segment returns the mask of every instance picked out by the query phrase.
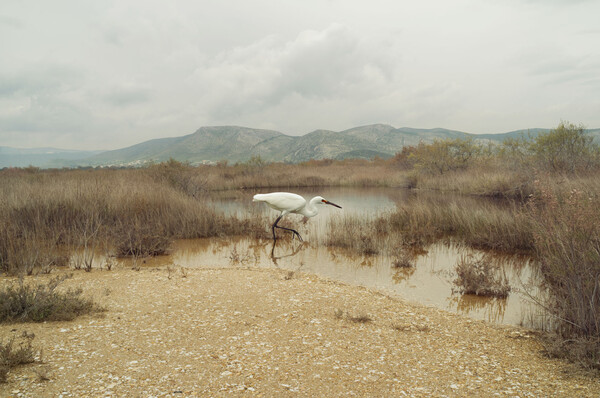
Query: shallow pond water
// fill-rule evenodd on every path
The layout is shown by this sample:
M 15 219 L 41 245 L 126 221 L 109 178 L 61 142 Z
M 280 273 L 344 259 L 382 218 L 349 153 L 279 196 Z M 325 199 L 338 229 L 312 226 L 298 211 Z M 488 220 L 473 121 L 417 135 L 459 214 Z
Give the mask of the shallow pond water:
M 364 256 L 324 245 L 328 220 L 341 214 L 354 214 L 373 216 L 394 210 L 397 204 L 423 200 L 448 202 L 452 196 L 433 193 L 418 194 L 402 189 L 371 189 L 328 188 L 295 191 L 308 199 L 315 195 L 320 195 L 342 206 L 341 210 L 328 206 L 320 207 L 320 214 L 303 225 L 301 216 L 293 215 L 286 216 L 304 237 L 305 242 L 281 239 L 274 245 L 272 240 L 258 240 L 241 237 L 236 238 L 184 240 L 176 241 L 171 254 L 146 260 L 147 265 L 185 267 L 221 267 L 236 266 L 259 267 L 277 267 L 291 271 L 309 272 L 332 279 L 376 289 L 400 296 L 409 300 L 464 314 L 474 318 L 496 323 L 532 326 L 533 307 L 523 291 L 532 289 L 524 287 L 531 281 L 532 269 L 529 259 L 515 256 L 493 257 L 502 267 L 509 280 L 512 290 L 507 299 L 487 298 L 453 293 L 453 281 L 456 277 L 455 267 L 461 256 L 471 255 L 477 258 L 483 256 L 483 252 L 453 245 L 435 244 L 425 248 L 424 252 L 416 256 L 411 268 L 394 268 L 390 257 L 383 255 Z M 252 203 L 253 192 L 243 193 L 225 193 L 212 199 L 213 205 L 229 214 L 250 212 L 268 214 L 274 220 L 279 214 L 262 203 Z M 460 197 L 461 202 L 467 200 L 475 202 L 479 199 Z M 131 260 L 120 260 L 125 267 Z

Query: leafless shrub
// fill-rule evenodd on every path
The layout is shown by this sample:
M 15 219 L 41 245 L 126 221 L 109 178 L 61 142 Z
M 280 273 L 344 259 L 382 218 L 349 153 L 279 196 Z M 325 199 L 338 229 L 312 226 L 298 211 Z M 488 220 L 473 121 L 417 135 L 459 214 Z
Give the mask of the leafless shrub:
M 473 294 L 483 296 L 489 296 L 501 298 L 507 297 L 510 292 L 511 288 L 508 283 L 508 279 L 496 263 L 485 257 L 478 259 L 471 255 L 461 257 L 456 266 L 457 277 L 453 282 L 456 287 L 458 292 L 462 294 Z
M 32 346 L 33 334 L 29 334 L 25 332 L 19 341 L 14 337 L 9 338 L 5 343 L 4 340 L 0 340 L 0 383 L 6 383 L 9 371 L 17 366 L 34 362 L 37 352 Z
M 56 321 L 71 320 L 80 315 L 103 310 L 92 301 L 81 297 L 82 289 L 68 289 L 64 292 L 56 289 L 65 279 L 72 277 L 65 274 L 50 279 L 45 283 L 26 283 L 25 278 L 20 277 L 17 282 L 9 283 L 0 289 L 0 322 L 27 322 Z
M 414 255 L 407 250 L 402 248 L 397 248 L 391 256 L 392 260 L 392 268 L 413 268 Z
M 353 315 L 338 308 L 334 310 L 334 317 L 337 319 L 345 319 L 351 322 L 358 323 L 368 323 L 373 321 L 373 319 L 367 314 L 361 313 L 357 315 Z
M 34 371 L 37 376 L 39 382 L 45 382 L 51 380 L 50 373 L 51 375 L 51 368 L 48 366 L 39 366 L 34 369 Z

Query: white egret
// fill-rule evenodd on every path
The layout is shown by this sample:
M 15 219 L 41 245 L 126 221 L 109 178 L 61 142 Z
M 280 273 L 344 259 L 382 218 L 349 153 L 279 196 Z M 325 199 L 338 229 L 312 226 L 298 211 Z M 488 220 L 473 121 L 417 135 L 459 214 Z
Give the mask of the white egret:
M 273 239 L 276 241 L 275 228 L 278 228 L 290 231 L 298 237 L 302 242 L 302 238 L 296 230 L 289 228 L 281 227 L 277 225 L 281 218 L 287 214 L 292 213 L 304 215 L 306 217 L 315 217 L 318 213 L 317 204 L 328 204 L 340 208 L 342 207 L 329 201 L 320 196 L 313 197 L 308 203 L 302 196 L 293 193 L 283 192 L 273 192 L 275 193 L 259 194 L 254 195 L 253 200 L 255 202 L 264 202 L 270 207 L 278 211 L 281 211 L 281 215 L 277 218 L 272 226 Z

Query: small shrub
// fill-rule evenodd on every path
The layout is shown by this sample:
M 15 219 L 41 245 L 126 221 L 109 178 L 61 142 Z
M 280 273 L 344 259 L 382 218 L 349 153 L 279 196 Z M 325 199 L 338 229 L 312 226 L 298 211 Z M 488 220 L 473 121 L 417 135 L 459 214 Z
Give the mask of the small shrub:
M 360 315 L 352 316 L 348 315 L 348 320 L 352 321 L 350 322 L 361 323 L 368 323 L 372 321 L 372 319 L 369 315 L 365 314 L 358 314 Z
M 461 257 L 456 266 L 457 278 L 453 281 L 459 293 L 464 294 L 473 294 L 481 296 L 491 296 L 501 298 L 507 297 L 511 289 L 508 283 L 506 275 L 501 272 L 497 265 L 485 257 L 480 259 L 476 259 L 471 255 Z
M 55 290 L 61 283 L 72 275 L 64 275 L 51 278 L 46 284 L 38 284 L 26 283 L 22 277 L 15 283 L 9 284 L 0 290 L 0 322 L 29 322 L 56 321 L 66 321 L 71 320 L 80 315 L 102 310 L 92 301 L 81 297 L 82 289 L 69 289 L 63 292 Z
M 404 250 L 397 250 L 395 255 L 393 256 L 392 263 L 392 267 L 395 268 L 412 268 L 413 266 L 413 258 L 414 256 Z
M 392 325 L 393 329 L 400 332 L 411 332 L 415 331 L 420 332 L 429 332 L 431 329 L 429 325 L 423 324 L 418 324 L 414 323 L 408 324 L 402 324 L 396 323 Z
M 21 340 L 15 345 L 16 337 L 9 338 L 7 342 L 0 341 L 0 383 L 5 383 L 7 380 L 8 373 L 11 369 L 24 364 L 32 363 L 35 361 L 36 351 L 32 346 L 32 341 L 35 335 L 24 332 L 21 337 Z
M 50 367 L 48 366 L 43 366 L 35 369 L 34 370 L 37 376 L 39 382 L 43 382 L 51 380 L 50 379 Z
M 588 369 L 600 370 L 600 341 L 594 337 L 583 337 L 565 338 L 565 336 L 550 333 L 543 336 L 542 341 L 545 350 L 544 353 L 551 358 L 565 358 L 572 362 L 576 363 Z
M 351 322 L 358 323 L 368 323 L 372 321 L 373 319 L 367 314 L 352 315 L 340 309 L 335 309 L 334 312 L 334 317 L 339 320 L 344 319 L 345 319 Z

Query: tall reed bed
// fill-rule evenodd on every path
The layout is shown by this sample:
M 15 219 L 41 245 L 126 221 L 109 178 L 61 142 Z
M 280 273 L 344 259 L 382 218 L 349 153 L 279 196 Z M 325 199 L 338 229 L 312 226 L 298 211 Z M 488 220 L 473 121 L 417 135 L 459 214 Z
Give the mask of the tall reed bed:
M 533 185 L 534 175 L 529 169 L 512 169 L 502 165 L 479 164 L 475 162 L 468 169 L 453 171 L 442 174 L 427 174 L 416 171 L 410 173 L 411 184 L 414 188 L 456 192 L 462 194 L 499 198 L 511 199 L 522 201 L 532 194 L 534 189 Z
M 523 215 L 518 206 L 514 204 L 499 206 L 493 202 L 482 201 L 475 204 L 458 200 L 448 203 L 414 203 L 410 205 L 402 205 L 394 212 L 386 217 L 382 217 L 377 221 L 383 225 L 379 229 L 398 231 L 418 242 L 429 243 L 441 239 L 453 239 L 476 248 L 509 252 L 530 251 L 533 247 L 533 240 L 529 219 Z
M 328 244 L 332 246 L 356 248 L 365 253 L 370 250 L 374 253 L 383 251 L 381 245 L 390 245 L 390 240 L 395 241 L 390 246 L 422 246 L 444 239 L 465 244 L 471 247 L 504 252 L 531 252 L 534 245 L 531 221 L 518 205 L 513 203 L 499 203 L 492 201 L 480 200 L 476 201 L 466 197 L 457 197 L 448 201 L 431 200 L 415 198 L 398 206 L 396 210 L 375 217 L 341 216 L 332 220 L 329 225 Z
M 600 368 L 600 209 L 598 205 L 598 192 L 582 188 L 568 191 L 558 190 L 546 183 L 539 183 L 538 193 L 529 204 L 532 218 L 536 253 L 548 293 L 546 300 L 541 303 L 553 316 L 556 321 L 556 333 L 548 345 L 549 352 L 555 355 L 564 356 L 594 368 Z
M 380 253 L 384 251 L 384 246 L 382 240 L 382 234 L 377 231 L 377 225 L 372 218 L 365 216 L 352 215 L 332 217 L 329 222 L 329 231 L 325 242 L 326 246 L 337 247 L 352 250 L 362 254 L 371 255 Z
M 234 165 L 220 164 L 213 166 L 203 166 L 196 168 L 189 168 L 188 172 L 192 174 L 201 175 L 204 182 L 204 189 L 209 190 L 247 189 L 270 188 L 287 188 L 329 186 L 404 186 L 408 184 L 405 173 L 400 173 L 383 160 L 371 161 L 360 159 L 348 159 L 340 161 L 326 160 L 311 161 L 300 164 L 268 163 L 257 161 Z M 152 167 L 148 170 L 152 173 Z
M 0 221 L 4 227 L 0 232 L 0 269 L 10 273 L 32 273 L 35 268 L 42 270 L 65 263 L 73 252 L 83 253 L 80 266 L 84 268 L 91 268 L 94 254 L 99 250 L 111 250 L 120 255 L 149 255 L 163 253 L 168 249 L 170 240 L 177 238 L 192 238 L 246 234 L 255 235 L 263 233 L 266 225 L 259 216 L 241 219 L 224 215 L 202 201 L 168 184 L 164 184 L 141 170 L 99 170 L 89 171 L 36 172 L 15 171 L 0 173 Z

